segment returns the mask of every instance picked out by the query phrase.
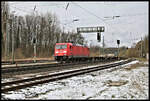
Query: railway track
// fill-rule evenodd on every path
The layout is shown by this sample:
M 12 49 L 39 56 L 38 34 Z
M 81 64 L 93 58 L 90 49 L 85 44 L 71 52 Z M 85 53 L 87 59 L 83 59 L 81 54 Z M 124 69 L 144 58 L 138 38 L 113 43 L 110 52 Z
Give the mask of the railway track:
M 82 62 L 68 63 L 63 63 L 65 64 L 60 63 L 46 64 L 42 64 L 38 65 L 40 64 L 34 65 L 28 65 L 20 66 L 10 67 L 12 66 L 8 67 L 4 67 L 1 69 L 2 75 L 11 73 L 15 73 L 23 71 L 29 71 L 38 69 L 42 69 L 53 68 L 58 67 L 71 66 L 80 65 L 78 64 L 83 65 L 81 64 L 85 65 L 83 64 L 99 63 L 100 61 L 102 63 L 107 62 L 111 62 L 116 60 L 118 59 L 109 59 L 107 60 L 103 61 L 105 60 L 99 61 L 89 62 L 87 63 L 87 60 L 86 62 Z
M 1 70 L 3 75 L 4 74 L 5 74 L 13 72 L 14 73 L 15 72 L 24 71 L 38 69 L 42 68 L 42 69 L 51 67 L 55 67 L 60 65 L 62 64 L 58 63 L 56 64 L 48 64 L 34 65 L 26 65 L 22 66 L 8 67 L 3 67 Z
M 106 64 L 98 66 L 86 68 L 71 70 L 63 72 L 53 73 L 48 75 L 44 75 L 42 76 L 36 77 L 25 79 L 13 81 L 1 83 L 1 89 L 2 93 L 9 92 L 7 91 L 12 91 L 23 88 L 29 87 L 34 85 L 41 84 L 49 82 L 58 80 L 66 78 L 73 76 L 82 74 L 91 72 L 99 70 L 102 70 L 110 68 L 121 65 L 131 62 L 134 59 L 128 59 L 120 62 L 107 64 Z

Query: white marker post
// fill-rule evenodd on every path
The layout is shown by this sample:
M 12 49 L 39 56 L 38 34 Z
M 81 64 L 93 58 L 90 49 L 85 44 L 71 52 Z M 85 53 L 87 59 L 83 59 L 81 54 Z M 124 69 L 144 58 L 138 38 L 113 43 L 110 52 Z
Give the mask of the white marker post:
M 36 62 L 36 39 L 34 37 L 33 41 L 34 45 L 34 62 Z

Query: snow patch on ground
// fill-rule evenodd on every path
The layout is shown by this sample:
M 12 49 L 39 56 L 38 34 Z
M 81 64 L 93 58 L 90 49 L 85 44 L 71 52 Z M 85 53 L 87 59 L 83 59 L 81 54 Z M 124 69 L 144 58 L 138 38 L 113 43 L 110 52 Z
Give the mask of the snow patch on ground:
M 148 67 L 141 67 L 134 69 L 128 70 L 124 69 L 125 66 L 129 66 L 133 64 L 140 62 L 136 60 L 124 65 L 120 66 L 114 68 L 101 71 L 92 72 L 84 75 L 81 75 L 57 81 L 35 86 L 28 88 L 15 91 L 8 92 L 7 94 L 2 94 L 2 99 L 43 99 L 41 100 L 48 99 L 147 99 L 149 98 L 148 93 Z M 111 86 L 110 87 L 109 82 L 114 82 L 112 81 L 118 82 L 123 81 L 128 83 L 118 86 Z

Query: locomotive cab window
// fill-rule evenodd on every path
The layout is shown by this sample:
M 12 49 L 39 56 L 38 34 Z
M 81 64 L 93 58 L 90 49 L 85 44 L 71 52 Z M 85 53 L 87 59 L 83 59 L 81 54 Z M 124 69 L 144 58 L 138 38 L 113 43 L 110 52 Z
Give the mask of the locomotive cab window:
M 67 45 L 56 45 L 56 49 L 66 49 L 67 47 Z

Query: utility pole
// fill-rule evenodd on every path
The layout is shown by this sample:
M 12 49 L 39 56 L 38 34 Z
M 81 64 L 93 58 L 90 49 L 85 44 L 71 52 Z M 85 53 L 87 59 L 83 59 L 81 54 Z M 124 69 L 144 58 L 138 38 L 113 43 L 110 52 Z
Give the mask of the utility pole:
M 13 27 L 14 23 L 13 24 L 14 20 L 14 16 L 13 14 L 12 23 L 12 64 L 14 61 L 14 44 L 13 43 L 14 39 L 13 41 L 14 37 L 13 35 L 14 33 L 14 25 Z
M 12 16 L 9 20 L 10 22 L 10 26 L 11 24 L 10 28 L 11 32 L 10 33 L 12 36 L 12 41 L 13 41 L 13 22 L 12 24 L 13 20 L 12 22 Z M 12 49 L 11 47 L 12 51 L 11 50 L 12 53 L 12 64 L 14 60 L 13 59 L 13 42 L 10 42 L 12 43 Z
M 103 55 L 104 53 L 104 35 L 103 37 Z
M 7 43 L 8 45 L 7 45 L 8 46 L 8 49 L 7 52 L 8 52 L 8 59 L 10 55 L 9 43 L 10 43 L 10 33 L 8 33 L 8 31 L 7 32 L 8 34 L 7 35 L 8 35 L 8 43 Z M 8 25 L 7 25 L 7 30 L 8 30 Z M 9 26 L 9 30 L 10 30 L 10 26 Z M 9 19 L 8 19 L 9 22 Z M 10 24 L 9 25 L 10 25 Z
M 14 63 L 14 32 L 15 34 L 14 26 L 16 25 L 15 20 L 16 22 L 16 17 L 18 17 L 14 15 L 15 11 L 13 11 L 13 13 L 11 21 L 11 26 L 12 24 L 11 28 L 12 34 L 11 32 L 12 36 L 12 63 Z
M 142 48 L 142 36 L 141 38 L 141 57 L 143 57 L 142 51 L 143 53 Z
M 36 37 L 37 39 L 36 35 L 37 31 L 34 32 L 34 41 L 33 39 L 34 47 L 34 62 L 36 62 Z M 34 15 L 35 18 L 35 12 L 36 6 L 35 5 L 33 13 Z M 37 29 L 35 24 L 34 26 L 35 30 Z M 34 17 L 34 23 L 36 23 L 36 21 Z
M 10 11 L 8 9 L 7 19 L 8 20 L 6 20 L 8 24 L 7 25 L 7 30 L 6 28 L 8 38 L 7 36 L 7 53 L 9 60 L 10 58 L 10 32 L 8 31 L 8 27 L 10 31 L 10 22 L 9 24 L 10 17 Z M 8 26 L 9 25 L 9 28 Z
M 143 55 L 145 59 L 146 57 L 146 36 L 143 40 Z
M 9 55 L 8 50 L 8 44 L 9 46 L 8 41 L 8 15 L 7 13 L 6 20 L 6 56 L 8 60 L 8 53 Z
M 99 43 L 101 40 L 101 33 L 99 31 L 97 34 L 97 39 Z M 99 51 L 99 56 L 102 54 L 100 53 L 101 51 L 101 46 L 100 44 Z
M 100 42 L 99 52 L 99 56 L 102 54 L 100 53 L 101 51 L 101 44 Z
M 8 35 L 7 31 L 8 33 L 7 28 L 7 13 L 8 12 L 4 11 L 5 13 L 3 14 L 5 14 L 4 18 L 4 22 L 5 30 L 4 28 L 5 32 L 4 30 L 5 38 L 5 58 L 7 61 L 7 38 L 8 40 L 7 36 L 8 37 L 7 33 Z M 5 9 L 6 11 L 6 8 Z
M 15 23 L 12 23 L 12 26 L 13 26 L 12 29 L 13 29 L 12 32 L 12 63 L 14 63 L 14 44 L 15 46 L 14 41 L 14 34 L 15 32 L 13 24 L 14 25 L 16 25 L 16 17 L 18 16 L 13 15 L 13 21 L 11 21 Z
M 119 58 L 119 43 L 118 45 L 118 60 Z

